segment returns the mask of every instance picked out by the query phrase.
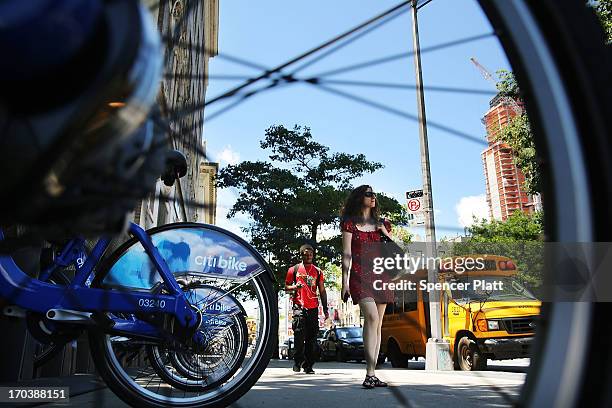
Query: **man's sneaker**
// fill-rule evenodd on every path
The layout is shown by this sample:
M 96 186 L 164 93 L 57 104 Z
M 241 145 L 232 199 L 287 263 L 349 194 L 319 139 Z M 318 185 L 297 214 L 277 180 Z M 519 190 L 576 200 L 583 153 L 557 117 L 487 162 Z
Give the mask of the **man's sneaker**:
M 297 365 L 293 365 L 293 371 L 296 372 L 300 372 L 300 367 Z
M 304 367 L 304 372 L 307 374 L 315 374 L 315 373 L 312 367 L 306 367 L 305 369 Z

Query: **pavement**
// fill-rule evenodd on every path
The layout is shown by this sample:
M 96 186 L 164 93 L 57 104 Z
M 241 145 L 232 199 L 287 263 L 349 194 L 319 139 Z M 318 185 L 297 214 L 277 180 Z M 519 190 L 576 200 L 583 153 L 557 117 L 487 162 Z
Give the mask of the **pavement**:
M 232 408 L 271 407 L 347 407 L 351 408 L 372 407 L 471 407 L 507 407 L 515 405 L 519 397 L 529 363 L 529 359 L 490 362 L 486 371 L 474 372 L 429 372 L 424 370 L 425 364 L 424 360 L 410 361 L 408 369 L 391 368 L 388 362 L 375 372 L 380 379 L 389 383 L 388 388 L 365 389 L 361 387 L 365 374 L 365 363 L 317 363 L 314 368 L 315 375 L 291 372 L 292 361 L 273 360 L 256 385 L 236 403 L 232 404 Z
M 393 369 L 388 362 L 375 372 L 380 379 L 389 383 L 388 388 L 364 389 L 360 387 L 365 375 L 365 363 L 353 363 L 323 362 L 315 364 L 315 374 L 293 373 L 291 360 L 273 360 L 254 387 L 231 407 L 236 408 L 269 407 L 288 407 L 292 408 L 309 407 L 339 408 L 384 407 L 434 407 L 438 408 L 451 407 L 510 407 L 517 402 L 529 364 L 529 359 L 523 359 L 489 362 L 487 370 L 478 372 L 431 372 L 423 370 L 426 362 L 422 359 L 418 361 L 409 361 L 409 369 Z M 102 382 L 92 375 L 75 375 L 70 377 L 50 379 L 39 379 L 20 384 L 24 386 L 70 386 L 70 406 L 79 407 L 123 408 L 127 406 L 112 393 Z M 42 404 L 48 406 L 60 406 L 56 404 Z

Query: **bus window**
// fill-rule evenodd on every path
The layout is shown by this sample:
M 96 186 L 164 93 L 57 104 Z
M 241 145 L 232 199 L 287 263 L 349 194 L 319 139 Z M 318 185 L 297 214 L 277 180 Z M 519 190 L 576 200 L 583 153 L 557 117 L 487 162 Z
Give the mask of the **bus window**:
M 385 313 L 387 315 L 393 314 L 394 312 L 394 304 L 392 303 L 387 303 Z
M 395 290 L 397 291 L 394 291 L 394 313 L 402 313 L 403 311 L 403 291 L 399 290 Z
M 415 290 L 407 290 L 403 291 L 403 310 L 404 312 L 408 312 L 417 310 L 417 291 Z

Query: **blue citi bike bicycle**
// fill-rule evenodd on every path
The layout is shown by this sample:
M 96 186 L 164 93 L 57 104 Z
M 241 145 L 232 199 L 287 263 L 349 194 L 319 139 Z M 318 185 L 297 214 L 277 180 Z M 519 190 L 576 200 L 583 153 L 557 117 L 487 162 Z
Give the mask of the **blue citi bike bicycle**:
M 4 316 L 26 318 L 29 333 L 45 347 L 35 359 L 39 364 L 49 359 L 68 342 L 88 331 L 91 355 L 100 376 L 121 399 L 132 406 L 163 407 L 208 407 L 229 405 L 252 387 L 268 364 L 278 323 L 272 272 L 260 255 L 245 241 L 231 233 L 212 226 L 190 223 L 169 224 L 147 231 L 132 223 L 128 231 L 132 238 L 108 256 L 112 236 L 123 231 L 126 214 L 151 191 L 163 168 L 166 147 L 184 139 L 180 134 L 201 128 L 194 120 L 190 129 L 177 119 L 178 112 L 163 112 L 159 103 L 164 66 L 172 66 L 173 51 L 164 53 L 161 36 L 146 5 L 138 0 L 47 0 L 28 2 L 13 0 L 0 3 L 0 50 L 11 57 L 11 64 L 0 64 L 0 173 L 11 175 L 0 195 L 0 227 L 19 225 L 42 242 L 61 242 L 47 266 L 37 275 L 19 262 L 19 245 L 8 251 L 15 237 L 0 229 L 0 302 Z M 165 37 L 167 43 L 193 25 L 190 18 L 202 10 L 202 3 L 194 1 Z M 166 2 L 148 6 L 167 16 Z M 101 237 L 90 252 L 84 237 Z
M 91 354 L 97 370 L 110 388 L 127 403 L 137 406 L 173 406 L 180 407 L 225 406 L 244 394 L 260 376 L 267 365 L 271 354 L 272 340 L 278 324 L 272 273 L 265 262 L 249 244 L 234 234 L 213 226 L 193 223 L 175 223 L 145 231 L 133 222 L 128 229 L 132 238 L 107 257 L 101 258 L 112 240 L 101 237 L 88 255 L 84 239 L 76 238 L 66 242 L 51 264 L 35 279 L 24 273 L 10 255 L 0 256 L 0 297 L 9 303 L 3 310 L 4 315 L 28 318 L 28 330 L 39 341 L 50 345 L 47 353 L 79 335 L 82 330 L 88 330 Z M 76 269 L 73 279 L 68 279 L 61 271 L 72 264 Z M 247 319 L 253 322 L 251 331 L 247 327 Z

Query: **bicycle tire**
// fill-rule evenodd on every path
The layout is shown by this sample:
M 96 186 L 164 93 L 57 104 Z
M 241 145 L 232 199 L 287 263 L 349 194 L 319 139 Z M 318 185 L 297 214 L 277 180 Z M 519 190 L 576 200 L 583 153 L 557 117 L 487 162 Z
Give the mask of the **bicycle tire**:
M 246 341 L 241 344 L 238 352 L 236 362 L 232 365 L 236 367 L 221 377 L 203 386 L 199 384 L 195 385 L 185 384 L 185 381 L 181 382 L 171 375 L 159 365 L 159 360 L 155 361 L 159 353 L 159 349 L 156 350 L 152 349 L 156 346 L 148 346 L 147 352 L 150 360 L 154 362 L 154 366 L 158 374 L 167 383 L 179 389 L 186 391 L 205 391 L 221 385 L 235 374 L 235 369 L 238 369 L 246 354 Z M 183 356 L 178 352 L 174 352 L 168 355 L 172 365 L 180 375 L 192 382 L 202 382 L 202 377 L 197 375 L 197 368 L 193 367 L 189 367 L 189 362 L 185 360 Z M 240 331 L 247 333 L 246 320 L 240 319 L 236 321 Z
M 480 4 L 497 32 L 524 92 L 528 112 L 534 128 L 536 147 L 545 159 L 543 163 L 545 214 L 545 229 L 548 241 L 556 242 L 611 242 L 612 168 L 612 143 L 609 138 L 612 131 L 610 102 L 612 98 L 610 48 L 605 46 L 603 32 L 594 15 L 582 1 L 557 2 L 549 0 L 531 1 L 480 0 Z M 593 406 L 612 406 L 612 390 L 601 391 L 597 385 L 612 382 L 611 353 L 603 342 L 611 336 L 612 330 L 606 322 L 612 309 L 609 303 L 552 302 L 543 304 L 541 324 L 533 351 L 532 363 L 520 401 L 521 406 L 550 406 L 565 407 L 580 406 L 586 396 Z
M 239 303 L 234 300 L 233 302 L 239 307 L 240 312 L 230 316 L 230 325 L 231 333 L 237 340 L 229 370 L 219 377 L 210 382 L 206 378 L 206 384 L 202 386 L 202 381 L 206 374 L 202 367 L 190 367 L 192 364 L 185 359 L 186 354 L 178 351 L 168 351 L 167 356 L 171 365 L 184 380 L 175 378 L 178 377 L 169 372 L 163 363 L 161 354 L 158 346 L 147 346 L 147 356 L 153 365 L 157 373 L 167 383 L 179 389 L 187 391 L 203 391 L 214 388 L 222 384 L 233 376 L 242 363 L 246 354 L 247 348 L 247 344 L 248 330 L 246 322 L 246 313 Z M 207 285 L 201 285 L 199 286 L 191 286 L 189 290 L 195 290 L 203 288 L 211 288 Z M 209 367 L 205 371 L 210 371 L 213 376 L 215 371 Z M 224 293 L 223 296 L 233 297 L 231 294 Z
M 141 391 L 134 381 L 130 381 L 112 354 L 112 347 L 109 348 L 109 336 L 99 328 L 92 328 L 89 333 L 90 348 L 92 358 L 99 373 L 112 391 L 121 399 L 130 405 L 148 407 L 209 407 L 226 406 L 237 400 L 249 390 L 261 376 L 266 368 L 272 355 L 274 344 L 274 339 L 278 330 L 278 313 L 276 295 L 273 284 L 273 276 L 269 273 L 261 273 L 252 278 L 254 284 L 261 292 L 264 321 L 260 332 L 261 344 L 247 367 L 245 373 L 240 372 L 227 382 L 218 388 L 210 390 L 208 399 L 189 401 L 171 401 L 154 397 Z M 103 262 L 96 275 L 91 287 L 101 286 L 105 275 L 119 258 L 133 245 L 138 243 L 136 239 L 131 239 L 120 247 Z M 192 228 L 205 225 L 192 223 L 171 224 L 148 231 L 150 235 L 183 226 Z M 233 237 L 244 245 L 249 245 L 238 237 L 231 233 L 224 232 L 228 235 Z M 259 254 L 254 254 L 261 264 L 266 264 Z M 204 227 L 220 231 L 218 227 L 211 226 Z
M 105 342 L 107 335 L 93 328 L 89 333 L 89 338 L 92 359 L 98 372 L 110 389 L 121 399 L 132 406 L 151 407 L 180 407 L 184 408 L 199 407 L 213 407 L 226 406 L 242 397 L 257 381 L 263 373 L 268 364 L 272 353 L 274 332 L 269 331 L 263 337 L 264 344 L 257 356 L 249 375 L 243 377 L 229 388 L 224 387 L 223 392 L 206 401 L 195 401 L 191 403 L 173 403 L 169 401 L 151 398 L 136 391 L 121 375 L 117 373 L 117 369 L 111 361 Z M 267 293 L 274 294 L 272 283 L 271 279 L 264 274 L 257 276 Z M 277 320 L 276 304 L 270 298 L 269 310 L 271 323 Z M 272 323 L 269 327 L 276 326 Z

